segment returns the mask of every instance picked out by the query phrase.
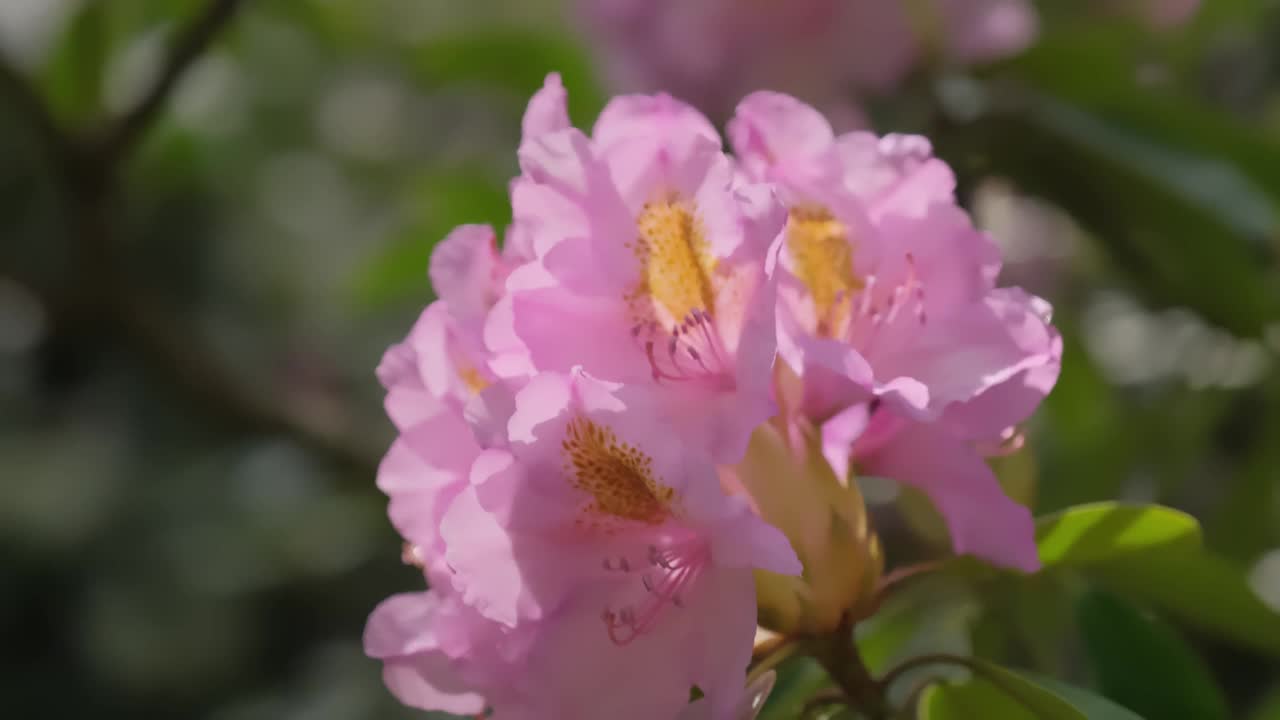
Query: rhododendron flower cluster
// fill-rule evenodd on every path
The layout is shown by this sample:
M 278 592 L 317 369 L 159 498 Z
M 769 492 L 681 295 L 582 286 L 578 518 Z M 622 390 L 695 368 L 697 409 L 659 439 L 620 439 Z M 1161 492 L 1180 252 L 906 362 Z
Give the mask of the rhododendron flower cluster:
M 705 116 L 667 95 L 618 97 L 603 111 L 589 135 L 569 125 L 560 79 L 552 75 L 525 112 L 519 176 L 510 184 L 513 219 L 501 251 L 489 227 L 461 226 L 436 246 L 429 272 L 438 297 L 379 367 L 388 413 L 399 432 L 377 475 L 409 562 L 422 568 L 429 590 L 390 597 L 373 612 L 364 637 L 368 654 L 383 661 L 386 684 L 402 702 L 415 707 L 506 718 L 733 718 L 759 705 L 759 693 L 743 695 L 757 622 L 817 632 L 862 607 L 884 563 L 856 489 L 859 472 L 886 476 L 924 491 L 947 520 L 955 550 L 1026 572 L 1038 568 L 1029 511 L 1005 497 L 983 458 L 1017 444 L 1017 428 L 1056 381 L 1062 347 L 1043 302 L 1016 289 L 996 288 L 999 253 L 954 201 L 954 177 L 921 137 L 835 134 L 820 113 L 788 96 L 760 92 L 742 101 L 728 131 L 733 156 Z

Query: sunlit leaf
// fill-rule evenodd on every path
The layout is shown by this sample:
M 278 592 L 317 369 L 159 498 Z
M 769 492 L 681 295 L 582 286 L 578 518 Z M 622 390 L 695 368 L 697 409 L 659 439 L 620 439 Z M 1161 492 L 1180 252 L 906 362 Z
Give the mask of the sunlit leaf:
M 1111 502 L 1078 506 L 1040 519 L 1037 524 L 1037 542 L 1042 563 L 1047 567 L 1080 567 L 1106 562 L 1116 562 L 1129 557 L 1144 555 L 1154 550 L 1198 548 L 1200 544 L 1200 531 L 1197 521 L 1187 514 L 1168 508 L 1157 506 L 1129 505 Z

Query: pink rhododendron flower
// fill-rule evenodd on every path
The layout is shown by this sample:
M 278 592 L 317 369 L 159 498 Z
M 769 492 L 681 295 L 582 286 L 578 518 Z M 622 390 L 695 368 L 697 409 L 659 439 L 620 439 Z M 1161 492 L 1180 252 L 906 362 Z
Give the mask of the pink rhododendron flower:
M 448 591 L 447 578 L 437 577 L 442 590 L 394 595 L 381 603 L 371 614 L 364 633 L 364 648 L 367 655 L 384 661 L 383 679 L 389 690 L 405 705 L 426 710 L 438 710 L 456 714 L 481 714 L 494 703 L 516 694 L 521 686 L 518 673 L 527 649 L 528 632 L 507 628 L 482 616 Z
M 705 449 L 670 434 L 660 402 L 652 387 L 605 383 L 576 370 L 568 374 L 542 373 L 517 392 L 511 417 L 490 416 L 507 431 L 507 448 L 487 450 L 472 470 L 472 487 L 454 502 L 442 525 L 453 589 L 483 616 L 508 626 L 534 629 L 521 674 L 529 686 L 512 708 L 497 707 L 500 717 L 561 718 L 674 718 L 688 701 L 690 686 L 700 687 L 710 706 L 728 712 L 741 698 L 744 671 L 750 658 L 756 619 L 753 568 L 793 574 L 801 568 L 785 537 L 754 514 L 743 499 L 722 492 L 713 461 Z
M 512 250 L 499 254 L 491 228 L 469 224 L 456 229 L 437 245 L 431 260 L 430 274 L 440 299 L 428 306 L 404 341 L 388 349 L 376 373 L 387 390 L 386 411 L 401 432 L 379 467 L 378 486 L 390 497 L 389 516 L 400 533 L 430 561 L 436 563 L 442 550 L 437 529 L 447 507 L 466 484 L 472 461 L 481 451 L 461 414 L 465 403 L 493 380 L 482 340 L 483 323 L 509 268 Z
M 760 685 L 742 691 L 758 619 L 769 615 L 795 632 L 827 633 L 873 609 L 884 558 L 849 470 L 892 477 L 927 492 L 948 522 L 955 550 L 1027 570 L 1037 567 L 1030 514 L 1003 495 L 983 457 L 1016 442 L 1016 430 L 1056 380 L 1062 348 L 1042 300 L 994 283 L 1001 266 L 996 248 L 955 203 L 953 176 L 922 137 L 836 134 L 821 114 L 789 96 L 760 92 L 744 100 L 730 127 L 737 162 L 723 154 L 718 134 L 705 116 L 666 95 L 620 97 L 608 105 L 589 136 L 570 126 L 560 79 L 552 74 L 531 101 L 523 119 L 519 176 L 510 184 L 514 219 L 501 252 L 489 228 L 463 225 L 439 243 L 429 273 L 440 298 L 426 309 L 405 341 L 389 349 L 378 370 L 398 436 L 378 471 L 393 523 L 406 539 L 406 560 L 423 568 L 430 591 L 392 596 L 373 612 L 365 633 L 366 653 L 383 661 L 387 687 L 406 705 L 513 720 L 744 719 L 760 707 Z
M 930 50 L 947 60 L 964 63 L 988 61 L 1021 51 L 1036 36 L 1036 14 L 1027 0 L 954 0 L 853 2 L 846 0 L 580 0 L 586 22 L 616 85 L 623 90 L 648 92 L 665 90 L 692 102 L 718 118 L 728 116 L 737 100 L 753 90 L 768 88 L 794 93 L 845 119 L 840 125 L 859 123 L 857 110 L 847 101 L 851 92 L 883 92 L 900 83 Z
M 682 431 L 701 436 L 719 461 L 740 458 L 752 428 L 773 414 L 768 372 L 775 352 L 774 292 L 767 257 L 786 216 L 767 186 L 739 184 L 713 126 L 695 110 L 664 95 L 617 97 L 602 113 L 590 138 L 571 126 L 527 137 L 520 150 L 522 174 L 511 187 L 515 222 L 529 234 L 536 260 L 513 271 L 486 334 L 497 372 L 516 375 L 545 370 L 565 371 L 579 365 L 603 380 L 656 385 Z M 531 104 L 529 116 L 562 118 L 563 91 L 554 77 Z
M 1017 290 L 994 287 L 1000 264 L 997 248 L 954 202 L 952 174 L 923 138 L 855 133 L 837 137 L 818 112 L 789 96 L 758 92 L 743 101 L 729 131 L 745 173 L 775 183 L 790 209 L 779 278 L 779 356 L 799 379 L 799 387 L 781 387 L 791 410 L 822 426 L 825 449 L 840 478 L 847 476 L 851 457 L 864 471 L 914 485 L 929 495 L 947 520 L 956 552 L 979 554 L 995 562 L 1029 570 L 1038 568 L 1029 511 L 1005 497 L 977 448 L 1000 445 L 1052 387 L 1058 372 L 1062 342 L 1047 321 L 1048 304 Z

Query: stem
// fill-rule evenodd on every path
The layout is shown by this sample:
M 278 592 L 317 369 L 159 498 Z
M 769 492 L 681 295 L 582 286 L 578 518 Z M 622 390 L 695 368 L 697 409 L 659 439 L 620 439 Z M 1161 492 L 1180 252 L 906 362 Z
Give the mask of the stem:
M 833 681 L 837 684 L 856 707 L 873 720 L 883 720 L 891 715 L 882 685 L 873 678 L 857 650 L 852 637 L 852 620 L 847 614 L 835 631 L 819 639 L 813 655 L 825 668 Z

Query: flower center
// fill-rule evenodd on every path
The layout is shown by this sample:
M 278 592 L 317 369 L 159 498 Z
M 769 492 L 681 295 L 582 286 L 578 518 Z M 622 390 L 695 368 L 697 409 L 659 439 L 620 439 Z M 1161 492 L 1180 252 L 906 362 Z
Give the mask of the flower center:
M 710 252 L 699 222 L 687 205 L 677 200 L 646 203 L 638 219 L 639 238 L 629 245 L 641 266 L 641 280 L 627 296 L 633 317 L 632 334 L 643 347 L 655 381 L 707 381 L 723 383 L 731 365 L 714 319 L 715 287 L 713 277 L 718 262 Z
M 849 319 L 853 295 L 863 287 L 863 282 L 855 275 L 848 228 L 823 207 L 798 207 L 791 210 L 787 230 L 786 243 L 798 277 L 805 285 L 812 296 L 818 321 L 818 333 L 827 336 L 838 335 Z
M 490 380 L 475 367 L 468 365 L 460 365 L 458 368 L 458 377 L 470 393 L 474 395 L 479 393 L 485 389 L 491 384 Z
M 585 512 L 591 519 L 580 519 L 579 523 L 592 528 L 608 527 L 611 521 L 621 520 L 653 525 L 659 524 L 669 517 L 674 491 L 654 478 L 651 458 L 635 447 L 619 440 L 612 430 L 587 419 L 577 418 L 569 422 L 563 442 L 565 472 L 572 485 L 591 497 Z
M 714 294 L 711 276 L 715 269 L 715 259 L 711 256 L 699 222 L 685 204 L 674 200 L 646 203 L 637 220 L 639 236 L 632 248 L 641 266 L 641 281 L 633 296 L 633 301 L 645 297 L 651 300 L 652 310 L 665 327 L 681 323 L 698 311 L 714 311 Z

